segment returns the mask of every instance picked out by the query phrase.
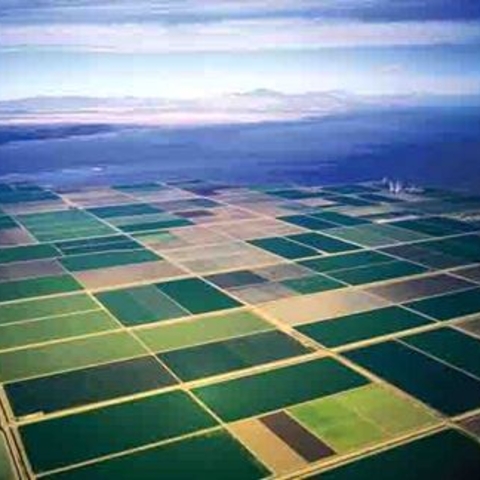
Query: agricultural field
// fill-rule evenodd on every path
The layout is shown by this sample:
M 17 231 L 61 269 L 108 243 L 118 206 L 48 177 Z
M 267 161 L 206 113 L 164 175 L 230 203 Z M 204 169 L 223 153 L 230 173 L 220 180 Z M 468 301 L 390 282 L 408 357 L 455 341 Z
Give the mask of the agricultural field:
M 92 480 L 288 479 L 358 480 L 367 478 L 460 480 L 480 478 L 480 198 L 431 188 L 390 194 L 381 183 L 311 187 L 247 187 L 192 180 L 52 190 L 38 185 L 18 183 L 0 184 L 0 479 Z

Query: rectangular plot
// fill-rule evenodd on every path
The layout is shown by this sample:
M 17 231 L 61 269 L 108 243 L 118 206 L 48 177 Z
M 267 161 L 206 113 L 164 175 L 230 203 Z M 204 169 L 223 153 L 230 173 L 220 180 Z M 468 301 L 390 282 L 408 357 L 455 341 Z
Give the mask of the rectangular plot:
M 212 343 L 158 354 L 159 358 L 184 381 L 188 381 L 246 368 L 287 358 L 307 354 L 312 350 L 304 347 L 297 341 L 285 334 L 278 331 L 270 331 Z
M 406 304 L 406 306 L 422 313 L 430 316 L 438 320 L 449 320 L 453 318 L 465 316 L 480 312 L 480 288 L 472 288 L 474 289 L 447 294 L 440 296 L 417 301 Z
M 378 375 L 436 409 L 448 415 L 456 415 L 480 406 L 480 382 L 462 373 L 458 370 L 441 363 L 398 342 L 389 341 L 384 343 L 349 352 L 344 354 L 347 358 Z
M 345 240 L 349 240 L 368 247 L 372 247 L 421 240 L 429 237 L 426 235 L 408 230 L 391 226 L 391 225 L 373 223 L 352 227 L 346 227 L 333 230 L 329 233 Z
M 96 298 L 117 318 L 124 324 L 129 326 L 182 317 L 190 313 L 179 305 L 153 285 L 142 286 L 104 292 L 96 294 Z
M 0 326 L 0 350 L 45 342 L 96 333 L 111 330 L 119 329 L 120 326 L 117 321 L 107 313 L 102 310 L 95 310 L 97 311 L 83 312 L 57 317 L 51 317 L 45 319 Z
M 194 393 L 208 406 L 225 421 L 231 421 L 271 411 L 319 397 L 329 395 L 365 384 L 368 380 L 333 359 L 320 359 L 241 378 L 194 389 Z
M 292 279 L 299 279 L 303 277 L 308 277 L 312 275 L 312 271 L 295 263 L 279 263 L 274 265 L 273 265 L 256 269 L 254 272 L 262 277 L 271 281 L 282 281 Z
M 169 262 L 165 261 L 155 261 L 153 262 L 146 262 L 92 270 L 87 270 L 75 272 L 75 278 L 81 282 L 85 287 L 94 290 L 106 289 L 139 283 L 145 283 L 149 281 L 155 281 L 168 280 L 186 275 L 185 271 Z
M 239 239 L 247 240 L 270 237 L 278 237 L 303 231 L 302 229 L 291 224 L 285 223 L 273 218 L 263 218 L 259 220 L 257 219 L 239 222 L 234 222 L 217 224 L 214 226 L 215 231 L 225 233 L 232 237 Z
M 36 473 L 46 471 L 147 444 L 212 427 L 216 424 L 214 419 L 185 393 L 180 391 L 151 396 L 90 411 L 26 425 L 20 428 L 20 433 L 33 469 Z M 92 441 L 91 432 L 95 432 L 95 441 Z
M 65 271 L 57 260 L 47 259 L 45 260 L 36 260 L 27 262 L 11 263 L 0 265 L 0 282 L 7 281 L 19 280 L 27 278 L 58 275 L 65 273 Z
M 430 247 L 430 242 L 422 242 L 422 243 L 411 245 L 403 245 L 387 248 L 382 251 L 388 254 L 418 263 L 436 269 L 444 269 L 467 264 L 471 262 L 460 256 L 455 256 L 449 255 L 436 251 Z
M 322 211 L 324 212 L 314 213 L 310 214 L 310 216 L 336 224 L 344 226 L 353 226 L 357 225 L 370 223 L 369 221 L 362 218 L 359 218 L 336 212 L 330 211 Z
M 424 407 L 392 393 L 384 388 L 373 384 L 333 396 L 317 400 L 291 408 L 289 412 L 304 425 L 339 452 L 346 453 L 378 443 L 432 424 L 437 423 L 436 418 Z
M 58 276 L 50 276 L 0 283 L 0 302 L 34 297 L 38 297 L 81 290 L 82 286 L 70 275 L 60 275 Z
M 304 234 L 299 234 L 288 236 L 287 238 L 327 253 L 342 253 L 359 249 L 362 247 L 349 243 L 324 235 L 316 233 L 306 233 Z
M 41 259 L 54 258 L 60 256 L 61 254 L 55 247 L 49 244 L 41 244 L 37 245 L 31 245 L 15 247 L 1 248 L 0 251 L 0 264 L 6 263 L 17 262 Z
M 0 230 L 0 246 L 11 247 L 18 245 L 24 245 L 33 244 L 37 242 L 24 228 L 19 227 L 17 228 L 13 228 Z
M 288 279 L 280 282 L 285 286 L 301 294 L 306 294 L 332 290 L 345 287 L 345 284 L 338 282 L 320 274 L 307 276 L 299 278 Z
M 465 236 L 444 239 L 433 241 L 429 243 L 428 247 L 435 251 L 439 252 L 440 254 L 453 256 L 463 258 L 465 263 L 476 263 L 480 261 L 480 236 L 476 235 L 463 235 Z
M 193 222 L 183 218 L 176 218 L 176 219 L 156 221 L 148 222 L 136 223 L 123 226 L 119 226 L 119 229 L 126 232 L 138 232 L 167 229 L 182 227 L 186 226 L 193 225 Z
M 144 355 L 146 351 L 133 337 L 126 332 L 113 332 L 84 338 L 71 340 L 53 344 L 0 353 L 0 381 L 5 382 L 25 378 L 49 374 L 71 369 L 80 368 L 96 364 L 106 363 L 120 359 Z
M 158 466 L 161 465 L 168 469 L 168 480 L 204 479 L 213 478 L 232 478 L 258 480 L 268 477 L 269 473 L 251 453 L 225 431 L 221 430 L 161 446 L 136 452 L 132 454 L 111 459 L 105 462 L 99 462 L 80 468 L 62 473 L 46 476 L 50 480 L 102 480 L 113 478 L 120 480 L 131 480 L 131 472 L 135 472 L 137 480 L 153 480 L 158 474 Z
M 446 274 L 436 274 L 431 276 L 415 279 L 405 280 L 383 285 L 366 288 L 365 292 L 376 295 L 391 301 L 400 303 L 415 299 L 453 292 L 459 290 L 466 289 L 474 286 L 474 284 Z
M 266 303 L 285 298 L 291 297 L 296 295 L 295 291 L 277 282 L 270 282 L 249 286 L 237 288 L 232 291 L 238 299 L 245 303 L 253 305 L 259 305 L 263 303 Z
M 69 226 L 62 229 L 57 229 L 44 234 L 37 233 L 35 236 L 39 242 L 51 242 L 60 241 L 78 238 L 83 238 L 104 235 L 109 235 L 113 233 L 113 230 L 105 225 L 90 227 L 83 227 L 79 225 L 74 226 Z
M 382 385 L 372 383 L 364 387 L 343 393 L 339 394 L 337 397 L 341 404 L 351 409 L 355 410 L 358 414 L 379 426 L 389 437 L 415 430 L 434 424 L 438 424 L 440 420 L 435 413 L 421 403 L 393 391 Z
M 329 234 L 344 240 L 353 242 L 364 247 L 375 247 L 399 243 L 397 240 L 374 231 L 363 229 L 361 225 L 360 227 L 341 227 L 330 230 Z
M 426 272 L 427 269 L 418 265 L 409 262 L 399 261 L 395 261 L 388 263 L 376 265 L 373 269 L 369 267 L 361 267 L 328 273 L 334 278 L 352 285 L 358 285 L 388 280 L 396 278 L 420 274 Z
M 192 313 L 196 314 L 237 307 L 241 305 L 239 302 L 228 296 L 200 279 L 190 278 L 157 284 L 156 287 L 177 302 L 183 307 Z
M 101 222 L 93 216 L 81 210 L 68 210 L 61 211 L 24 215 L 18 217 L 19 221 L 40 241 L 51 241 L 86 237 L 91 236 L 109 235 L 115 233 L 113 229 Z
M 325 320 L 296 327 L 300 332 L 312 338 L 321 344 L 330 347 L 337 347 L 342 345 L 415 328 L 426 325 L 433 322 L 424 317 L 399 307 L 394 306 L 351 315 L 330 320 Z
M 98 309 L 98 305 L 92 298 L 85 294 L 74 294 L 59 297 L 29 300 L 18 302 L 12 304 L 0 305 L 0 325 L 53 316 Z
M 115 225 L 125 232 L 131 225 L 144 224 L 153 224 L 159 222 L 168 222 L 178 220 L 178 217 L 169 213 L 161 212 L 157 212 L 153 214 L 125 216 L 112 218 L 108 220 L 110 224 Z
M 480 340 L 451 328 L 440 328 L 440 329 L 405 337 L 402 341 L 446 362 L 470 373 L 480 378 Z
M 334 291 L 323 292 L 306 296 L 282 299 L 259 307 L 260 312 L 264 312 L 268 315 L 280 321 L 290 325 L 295 325 L 324 319 L 328 319 L 383 307 L 389 304 L 387 301 L 367 295 L 361 292 L 352 290 L 332 290 Z
M 357 252 L 337 255 L 329 257 L 312 259 L 299 262 L 299 264 L 312 270 L 319 272 L 328 272 L 337 270 L 346 269 L 367 265 L 375 265 L 393 261 L 392 257 L 373 251 L 363 251 L 361 252 Z
M 332 228 L 336 225 L 328 221 L 321 220 L 321 219 L 305 215 L 293 215 L 287 216 L 279 217 L 279 220 L 301 227 L 311 230 L 320 230 Z
M 62 265 L 71 272 L 112 267 L 138 263 L 149 262 L 161 260 L 159 256 L 150 251 L 142 249 L 143 250 L 131 250 L 123 252 L 105 252 L 92 254 L 71 256 L 63 258 L 61 261 Z
M 469 477 L 474 478 L 480 476 L 480 460 L 478 444 L 473 440 L 457 431 L 452 429 L 433 434 L 367 457 L 332 470 L 308 477 L 311 480 L 355 480 L 361 478 L 375 478 L 379 472 L 388 472 L 388 480 L 403 480 L 407 478 L 412 478 L 412 465 L 416 466 L 415 471 L 422 472 L 420 478 L 442 480 L 454 480 L 467 471 Z M 438 461 L 444 457 L 449 461 Z
M 422 218 L 413 220 L 407 220 L 396 222 L 393 224 L 399 227 L 434 236 L 444 236 L 474 231 L 476 228 L 470 224 L 454 219 L 443 217 L 430 217 L 426 218 Z
M 156 352 L 160 352 L 202 344 L 217 340 L 229 338 L 246 334 L 270 330 L 274 328 L 270 323 L 258 316 L 248 311 L 241 311 L 223 314 L 207 316 L 199 318 L 194 318 L 187 320 L 165 325 L 161 325 L 151 328 L 137 329 L 135 333 L 150 349 Z
M 248 270 L 241 270 L 239 271 L 229 272 L 225 273 L 217 274 L 206 277 L 207 280 L 222 288 L 231 288 L 268 282 L 266 281 L 268 280 Z
M 143 246 L 126 236 L 120 235 L 113 235 L 115 236 L 96 237 L 55 243 L 55 246 L 66 255 L 79 255 L 91 253 L 99 253 L 105 251 L 115 251 L 132 250 L 141 248 Z
M 249 243 L 281 257 L 289 259 L 296 259 L 320 255 L 317 251 L 311 248 L 289 240 L 284 237 L 271 237 L 269 238 L 263 238 L 249 241 Z
M 141 203 L 131 203 L 133 204 L 117 205 L 107 206 L 101 207 L 91 208 L 87 211 L 101 218 L 112 218 L 125 216 L 136 215 L 153 214 L 161 212 L 161 210 L 149 204 Z
M 49 413 L 147 391 L 154 390 L 173 385 L 178 382 L 154 357 L 146 356 L 133 359 L 101 365 L 54 375 L 5 384 L 5 390 L 15 416 L 20 417 L 34 414 L 39 412 Z
M 284 412 L 279 412 L 262 417 L 260 421 L 283 440 L 296 452 L 309 462 L 313 462 L 330 456 L 336 453 L 329 446 L 321 441 L 301 425 L 293 418 Z
M 300 470 L 308 466 L 308 462 L 296 452 L 285 442 L 258 419 L 249 419 L 237 422 L 230 425 L 230 429 L 233 433 L 257 458 L 277 475 L 285 474 Z

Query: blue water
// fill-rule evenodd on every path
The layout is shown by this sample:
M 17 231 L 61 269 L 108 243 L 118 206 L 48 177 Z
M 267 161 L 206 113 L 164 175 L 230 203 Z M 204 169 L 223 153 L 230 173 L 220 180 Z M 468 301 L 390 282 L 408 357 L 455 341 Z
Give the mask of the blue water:
M 377 179 L 387 176 L 422 184 L 437 185 L 480 191 L 480 110 L 476 108 L 459 108 L 426 107 L 366 111 L 295 122 L 170 129 L 97 126 L 89 129 L 51 129 L 45 134 L 44 130 L 27 129 L 23 132 L 0 129 L 0 176 L 27 178 L 46 183 L 63 184 L 94 184 L 165 179 L 181 176 L 251 184 L 273 184 L 282 183 L 321 184 Z

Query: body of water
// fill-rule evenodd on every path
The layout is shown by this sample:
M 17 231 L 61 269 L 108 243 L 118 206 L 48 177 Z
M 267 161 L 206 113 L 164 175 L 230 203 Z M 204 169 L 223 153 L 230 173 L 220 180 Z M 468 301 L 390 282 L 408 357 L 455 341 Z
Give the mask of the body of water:
M 294 122 L 169 129 L 156 128 L 93 126 L 89 128 L 61 127 L 39 128 L 25 127 L 12 129 L 0 128 L 0 177 L 27 178 L 44 183 L 65 184 L 86 184 L 162 180 L 174 177 L 198 178 L 249 184 L 276 184 L 280 183 L 325 184 L 376 179 L 387 176 L 421 184 L 438 185 L 480 191 L 480 111 L 476 108 L 424 107 L 366 111 Z

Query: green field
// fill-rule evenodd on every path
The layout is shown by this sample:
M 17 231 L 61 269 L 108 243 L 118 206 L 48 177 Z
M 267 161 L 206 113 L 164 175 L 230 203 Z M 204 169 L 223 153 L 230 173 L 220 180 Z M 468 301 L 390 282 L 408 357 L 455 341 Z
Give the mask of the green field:
M 176 350 L 159 354 L 159 358 L 175 373 L 183 380 L 187 381 L 246 368 L 283 359 L 310 353 L 312 349 L 307 349 L 287 335 L 277 331 L 270 331 L 217 342 Z
M 151 356 L 144 356 L 131 359 L 79 369 L 58 374 L 9 383 L 4 386 L 14 413 L 18 417 L 34 414 L 38 412 L 49 413 L 98 402 L 171 386 L 177 383 L 174 377 Z M 58 395 L 59 390 L 62 394 Z
M 80 293 L 49 298 L 30 300 L 0 305 L 0 324 L 6 324 L 28 320 L 57 316 L 78 312 L 83 312 L 98 309 L 98 305 L 92 298 L 85 294 Z
M 392 341 L 349 352 L 345 354 L 349 359 L 390 382 L 436 409 L 448 415 L 456 415 L 475 408 L 480 398 L 480 381 L 464 374 L 454 368 L 396 342 Z
M 109 311 L 125 325 L 131 326 L 181 317 L 189 314 L 189 312 L 183 308 L 172 299 L 161 292 L 159 289 L 152 285 L 142 286 L 98 293 L 96 297 Z
M 449 320 L 453 318 L 474 314 L 480 312 L 480 288 L 443 295 L 409 303 L 405 306 L 432 317 L 438 320 Z
M 265 478 L 269 472 L 243 446 L 224 431 L 217 432 L 146 450 L 127 456 L 58 474 L 45 477 L 52 480 L 103 480 L 107 478 L 115 478 L 121 480 L 130 480 L 132 472 L 136 472 L 135 480 L 156 480 L 158 476 L 158 464 L 167 468 L 169 480 L 189 480 L 193 478 L 208 478 L 220 480 L 227 478 L 234 480 L 254 480 Z
M 225 421 L 232 421 L 285 407 L 316 398 L 329 395 L 363 385 L 367 382 L 365 378 L 334 360 L 330 359 L 321 359 L 281 368 L 258 374 L 194 389 L 193 393 Z
M 139 356 L 146 353 L 144 348 L 130 335 L 126 332 L 114 332 L 101 335 L 66 341 L 49 345 L 29 348 L 0 353 L 0 381 L 5 382 L 30 377 L 44 375 L 101 363 L 105 363 L 125 358 Z
M 233 308 L 242 305 L 237 301 L 208 284 L 202 280 L 194 278 L 190 278 L 162 283 L 155 285 L 159 290 L 167 295 L 184 308 L 194 314 L 204 313 Z
M 47 244 L 39 244 L 37 245 L 33 245 L 14 247 L 0 248 L 0 264 L 42 259 L 53 258 L 57 257 L 61 255 L 60 251 L 56 249 L 53 245 Z
M 137 400 L 122 403 L 79 414 L 66 416 L 42 422 L 34 423 L 20 428 L 20 433 L 27 449 L 32 467 L 35 472 L 42 472 L 71 464 L 171 438 L 215 426 L 217 422 L 184 392 L 177 391 L 158 395 L 150 396 Z M 94 433 L 96 442 L 91 442 Z
M 350 315 L 329 320 L 325 320 L 297 327 L 298 331 L 312 338 L 321 344 L 330 347 L 337 347 L 346 344 L 369 339 L 379 336 L 385 335 L 426 325 L 433 322 L 426 318 L 407 310 L 397 307 L 386 307 L 386 308 Z
M 161 352 L 194 346 L 218 340 L 231 338 L 242 335 L 265 331 L 272 330 L 274 327 L 258 316 L 247 311 L 237 311 L 229 313 L 209 315 L 201 318 L 182 321 L 174 323 L 147 328 L 137 329 L 135 333 L 149 348 L 156 352 Z
M 337 255 L 330 257 L 313 259 L 299 262 L 302 265 L 317 272 L 329 272 L 346 269 L 352 269 L 356 267 L 367 266 L 371 266 L 393 261 L 393 258 L 381 253 L 373 251 L 364 251 L 358 252 Z
M 423 406 L 400 397 L 377 385 L 370 384 L 366 386 L 328 397 L 306 403 L 289 409 L 289 413 L 311 431 L 317 435 L 338 453 L 347 453 L 353 450 L 366 447 L 377 442 L 386 440 L 416 429 L 438 423 L 437 419 Z
M 151 262 L 161 260 L 159 256 L 147 250 L 131 250 L 123 252 L 105 252 L 81 255 L 70 256 L 62 259 L 61 262 L 64 267 L 71 272 L 112 267 L 147 262 Z
M 270 238 L 264 238 L 250 241 L 251 244 L 281 257 L 289 259 L 297 259 L 319 255 L 319 252 L 311 248 L 306 246 L 282 237 L 274 237 Z
M 424 273 L 427 269 L 413 263 L 401 261 L 393 261 L 388 263 L 375 265 L 375 267 L 365 266 L 328 273 L 334 278 L 352 285 L 361 285 L 375 282 L 382 281 Z
M 480 339 L 450 328 L 443 328 L 436 330 L 407 337 L 401 340 L 407 344 L 419 349 L 435 357 L 470 373 L 476 376 L 480 379 Z
M 303 233 L 286 237 L 286 238 L 316 249 L 326 253 L 342 253 L 359 249 L 359 246 L 336 239 L 329 236 L 316 233 Z
M 119 329 L 120 325 L 115 319 L 106 312 L 102 310 L 94 310 L 96 311 L 81 312 L 68 315 L 46 318 L 39 320 L 32 321 L 0 326 L 0 350 L 55 340 L 66 339 L 73 337 L 86 335 L 111 330 Z
M 480 475 L 480 456 L 478 443 L 454 430 L 447 430 L 365 458 L 334 470 L 318 475 L 307 477 L 311 480 L 353 480 L 374 478 L 380 472 L 388 472 L 388 478 L 392 480 L 403 480 L 407 478 L 414 480 L 432 479 L 443 480 L 474 479 Z
M 56 294 L 72 292 L 82 289 L 81 285 L 70 275 L 61 275 L 57 276 L 50 276 L 33 278 L 8 282 L 0 283 L 0 302 L 46 296 Z

